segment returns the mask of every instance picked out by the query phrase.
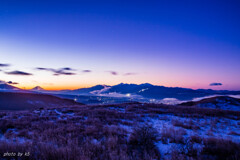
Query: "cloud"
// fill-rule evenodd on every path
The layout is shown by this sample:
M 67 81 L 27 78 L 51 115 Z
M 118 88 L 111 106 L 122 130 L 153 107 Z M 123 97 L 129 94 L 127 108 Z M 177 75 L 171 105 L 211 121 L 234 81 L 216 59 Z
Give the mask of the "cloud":
M 222 86 L 224 84 L 220 83 L 211 83 L 208 85 L 213 86 Z
M 90 70 L 82 70 L 82 72 L 87 73 L 93 72 Z
M 57 72 L 53 74 L 54 76 L 65 75 L 76 75 L 76 73 L 68 72 L 60 71 L 62 72 Z
M 71 71 L 75 71 L 76 70 L 68 67 L 64 67 L 66 68 L 61 68 L 61 70 Z
M 130 73 L 125 73 L 124 76 L 136 75 L 138 73 L 134 73 L 128 72 Z
M 46 68 L 39 67 L 35 69 L 39 70 L 48 71 L 52 72 L 54 76 L 65 75 L 76 75 L 76 73 L 71 72 L 76 70 L 68 67 L 60 68 L 61 69 Z
M 35 69 L 40 70 L 49 70 L 50 72 L 50 68 L 46 68 L 38 67 Z
M 4 64 L 0 63 L 0 67 L 7 67 L 11 65 L 9 64 Z
M 136 75 L 138 73 L 128 72 L 121 75 L 126 76 Z M 113 75 L 118 75 L 120 74 L 116 71 L 105 71 L 108 72 Z
M 8 72 L 4 72 L 9 75 L 14 75 L 27 76 L 34 75 L 31 73 L 29 73 L 21 71 L 15 70 L 17 71 Z
M 5 82 L 8 84 L 15 85 L 20 84 L 17 82 L 7 81 L 9 82 Z
M 20 83 L 10 81 L 6 82 L 7 81 L 0 80 L 0 84 L 8 84 L 15 85 Z
M 106 71 L 113 75 L 118 75 L 118 72 L 114 71 Z

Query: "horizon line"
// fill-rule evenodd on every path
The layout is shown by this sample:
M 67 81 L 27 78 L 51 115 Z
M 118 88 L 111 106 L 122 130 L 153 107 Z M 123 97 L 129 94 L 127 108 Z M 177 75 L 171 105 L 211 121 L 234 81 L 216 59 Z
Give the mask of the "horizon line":
M 206 88 L 195 88 L 187 87 L 171 86 L 167 86 L 155 84 L 147 83 L 138 83 L 140 84 L 134 83 L 116 83 L 118 84 L 110 85 L 104 84 L 88 85 L 90 86 L 76 87 L 72 88 L 72 87 L 67 88 L 65 87 L 56 87 L 58 86 L 52 87 L 42 87 L 41 85 L 37 85 L 33 87 L 32 86 L 30 87 L 24 87 L 26 86 L 21 87 L 17 87 L 18 85 L 19 84 L 13 85 L 15 84 L 7 84 L 24 90 L 30 90 L 35 88 L 36 87 L 40 87 L 45 90 L 49 91 L 53 91 L 70 90 L 74 90 L 86 88 L 90 88 L 98 85 L 109 86 L 111 87 L 114 86 L 122 84 L 128 84 L 128 85 L 132 84 L 136 85 L 149 84 L 155 86 L 170 88 L 182 88 L 196 90 L 204 89 L 205 90 L 214 90 L 225 91 L 223 90 L 230 91 L 240 91 L 240 89 L 222 89 L 214 88 L 216 89 Z

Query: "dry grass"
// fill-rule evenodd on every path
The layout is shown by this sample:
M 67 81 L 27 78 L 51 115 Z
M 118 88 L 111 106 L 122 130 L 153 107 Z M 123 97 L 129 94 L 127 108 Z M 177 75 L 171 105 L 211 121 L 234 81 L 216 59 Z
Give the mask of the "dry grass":
M 186 131 L 183 129 L 182 128 L 178 129 L 171 127 L 164 127 L 166 128 L 162 129 L 161 134 L 161 141 L 166 144 L 169 143 L 177 143 L 184 144 L 185 141 L 184 136 L 185 134 L 186 136 Z
M 78 107 L 74 106 L 54 108 L 45 108 L 36 111 L 8 112 L 4 112 L 0 113 L 0 132 L 6 139 L 0 141 L 0 153 L 9 152 L 31 152 L 29 159 L 36 159 L 49 160 L 47 159 L 79 160 L 103 159 L 110 160 L 125 160 L 144 159 L 148 160 L 159 159 L 162 157 L 155 143 L 161 141 L 166 144 L 175 144 L 184 146 L 182 150 L 178 151 L 172 149 L 171 152 L 172 159 L 189 159 L 208 157 L 205 159 L 218 159 L 218 154 L 225 158 L 231 158 L 240 154 L 237 151 L 239 145 L 229 141 L 219 140 L 203 139 L 196 135 L 189 137 L 186 136 L 188 130 L 199 131 L 201 125 L 197 123 L 197 119 L 204 118 L 213 118 L 209 123 L 213 131 L 218 125 L 219 121 L 216 117 L 220 118 L 222 117 L 236 120 L 240 118 L 240 112 L 223 111 L 210 109 L 200 109 L 192 107 L 160 105 L 152 104 L 137 104 L 105 105 L 82 106 Z M 159 117 L 159 114 L 164 115 L 158 120 L 169 121 L 173 126 L 163 128 L 159 134 L 151 125 L 144 124 L 147 118 L 154 118 Z M 203 148 L 202 153 L 194 148 L 194 144 L 202 144 Z M 172 114 L 180 118 L 172 119 L 167 116 Z M 224 144 L 234 151 L 223 149 Z M 186 120 L 180 120 L 182 116 Z M 223 156 L 220 152 L 226 152 Z M 217 146 L 212 150 L 213 145 Z M 230 131 L 232 135 L 236 134 Z M 112 108 L 117 107 L 117 109 Z

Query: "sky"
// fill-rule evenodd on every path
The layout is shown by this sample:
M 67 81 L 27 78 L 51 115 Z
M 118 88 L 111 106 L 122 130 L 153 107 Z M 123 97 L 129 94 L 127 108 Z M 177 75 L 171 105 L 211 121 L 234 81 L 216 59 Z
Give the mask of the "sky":
M 145 83 L 170 87 L 183 87 L 196 89 L 201 88 L 223 90 L 240 90 L 240 2 L 228 0 L 197 0 L 179 1 L 167 0 L 149 1 L 113 0 L 109 1 L 53 0 L 30 1 L 24 0 L 1 0 L 0 5 L 0 80 L 9 82 L 18 87 L 27 89 L 37 86 L 52 90 L 61 89 L 74 89 L 102 84 L 113 85 L 120 83 L 134 83 L 138 84 Z

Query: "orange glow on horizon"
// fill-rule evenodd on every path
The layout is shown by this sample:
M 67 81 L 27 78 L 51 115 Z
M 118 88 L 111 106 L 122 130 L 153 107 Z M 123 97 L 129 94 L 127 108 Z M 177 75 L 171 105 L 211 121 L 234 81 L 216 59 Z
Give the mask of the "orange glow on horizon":
M 63 90 L 74 90 L 83 88 L 87 88 L 92 87 L 96 85 L 107 85 L 112 86 L 122 83 L 120 82 L 116 82 L 114 83 L 84 83 L 80 84 L 75 83 L 69 84 L 70 83 L 60 84 L 62 83 L 54 84 L 44 85 L 40 83 L 40 84 L 25 83 L 21 83 L 18 85 L 13 85 L 16 87 L 27 90 L 32 89 L 37 86 L 39 86 L 46 90 L 54 91 Z M 185 84 L 180 82 L 176 83 L 169 81 L 164 81 L 160 82 L 153 82 L 151 83 L 150 81 L 150 84 L 158 86 L 171 87 L 176 87 L 194 89 L 207 89 L 220 90 L 224 90 L 224 88 L 222 88 L 226 86 L 230 89 L 228 90 L 237 90 L 234 88 L 239 88 L 239 86 L 228 87 L 228 85 L 223 86 L 219 86 L 218 87 L 214 86 L 210 86 L 207 84 L 195 83 Z M 139 84 L 146 83 L 148 82 L 138 82 L 133 84 Z M 121 82 L 123 83 L 132 84 L 129 82 Z
M 81 88 L 87 88 L 92 86 L 90 85 L 88 86 L 39 86 L 41 87 L 45 90 L 53 91 L 64 90 L 73 90 Z M 32 89 L 37 86 L 33 86 L 23 87 L 22 86 L 17 88 L 28 90 Z

